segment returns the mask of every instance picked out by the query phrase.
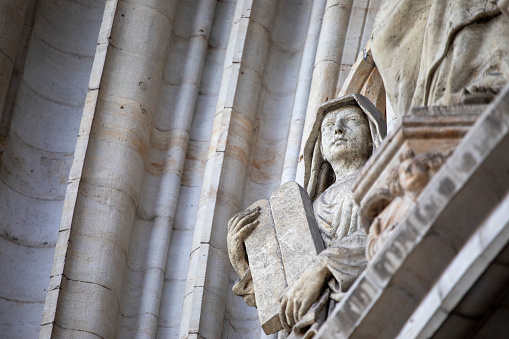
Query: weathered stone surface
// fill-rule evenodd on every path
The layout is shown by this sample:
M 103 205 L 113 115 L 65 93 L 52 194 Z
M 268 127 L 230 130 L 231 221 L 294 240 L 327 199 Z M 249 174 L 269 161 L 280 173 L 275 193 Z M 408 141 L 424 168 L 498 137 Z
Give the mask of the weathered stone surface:
M 509 86 L 503 93 L 489 106 L 470 131 L 458 145 L 448 161 L 432 179 L 417 200 L 415 205 L 394 231 L 388 242 L 374 258 L 343 300 L 335 309 L 318 334 L 317 338 L 358 337 L 395 337 L 401 330 L 439 278 L 448 279 L 444 274 L 449 266 L 453 264 L 453 259 L 478 230 L 480 238 L 472 241 L 480 244 L 473 247 L 479 254 L 479 263 L 487 263 L 483 247 L 492 242 L 501 241 L 498 248 L 504 245 L 504 238 L 494 234 L 507 232 L 507 208 L 495 209 L 509 192 L 509 185 L 507 148 L 509 144 Z M 486 222 L 490 225 L 490 216 L 495 221 L 487 228 L 498 227 L 498 231 L 479 229 Z M 446 295 L 446 302 L 454 300 L 454 293 Z M 474 260 L 468 256 L 473 252 L 465 248 L 468 260 Z M 461 279 L 461 273 L 453 269 L 458 275 L 454 279 Z M 496 217 L 495 213 L 503 213 L 503 218 Z M 494 334 L 498 331 L 496 327 L 491 327 Z M 343 319 L 353 319 L 347 323 L 343 323 Z M 486 254 L 492 250 L 490 244 Z M 441 294 L 445 291 L 437 286 Z M 446 289 L 454 286 L 443 285 Z M 476 268 L 475 260 L 472 269 Z
M 306 107 L 314 115 L 318 106 L 338 90 L 361 48 L 366 46 L 380 1 L 305 0 L 301 1 L 191 1 L 179 0 L 131 1 L 101 0 L 91 3 L 78 0 L 63 1 L 5 0 L 0 42 L 3 51 L 0 98 L 7 97 L 0 124 L 0 153 L 8 145 L 2 157 L 2 166 L 35 185 L 17 185 L 12 179 L 4 180 L 6 199 L 0 199 L 2 237 L 7 241 L 18 238 L 20 246 L 16 251 L 2 251 L 2 258 L 14 267 L 4 278 L 10 290 L 22 282 L 23 292 L 42 293 L 35 299 L 20 299 L 16 294 L 2 293 L 6 305 L 0 315 L 7 337 L 36 337 L 46 286 L 45 279 L 26 279 L 34 274 L 49 272 L 51 256 L 37 254 L 54 246 L 63 202 L 46 200 L 63 196 L 68 179 L 53 158 L 64 152 L 66 158 L 77 160 L 72 167 L 51 282 L 52 287 L 60 286 L 64 266 L 74 265 L 79 272 L 81 265 L 66 257 L 69 238 L 76 245 L 76 219 L 84 216 L 98 227 L 106 225 L 103 219 L 116 220 L 118 215 L 95 214 L 93 209 L 76 210 L 76 197 L 82 196 L 84 186 L 97 187 L 81 175 L 97 164 L 97 175 L 104 174 L 103 163 L 122 175 L 110 178 L 114 184 L 141 185 L 130 212 L 137 214 L 132 226 L 121 217 L 118 224 L 131 230 L 95 233 L 104 246 L 119 239 L 127 260 L 124 274 L 113 278 L 121 286 L 119 316 L 115 318 L 115 337 L 130 337 L 139 335 L 181 337 L 259 338 L 260 330 L 255 310 L 231 301 L 233 296 L 228 291 L 229 269 L 225 246 L 226 223 L 232 213 L 269 194 L 282 182 L 295 180 Z M 112 151 L 107 160 L 88 157 L 84 167 L 85 154 L 96 152 L 93 139 L 107 140 L 111 148 L 127 140 L 129 145 L 142 151 L 144 165 L 141 171 L 122 165 L 128 154 Z M 40 337 L 82 335 L 86 332 L 60 329 L 54 322 L 61 289 L 48 294 L 49 313 Z M 20 153 L 24 142 L 52 158 L 47 172 L 39 163 L 37 152 Z M 92 314 L 101 307 L 91 302 L 82 312 L 59 315 L 65 318 Z M 26 265 L 17 251 L 31 252 L 40 262 Z M 99 202 L 116 206 L 118 193 Z M 48 193 L 39 203 L 32 194 Z M 6 81 L 10 68 L 15 63 L 11 82 Z M 88 84 L 89 89 L 83 116 L 82 105 Z M 105 117 L 106 110 L 122 120 Z M 94 58 L 92 77 L 88 74 Z M 21 39 L 15 39 L 22 26 Z
M 337 96 L 340 97 L 349 94 L 359 93 L 367 97 L 385 117 L 386 103 L 386 94 L 384 85 L 382 79 L 373 59 L 370 43 L 368 42 L 365 48 L 359 54 L 355 62 L 352 66 Z
M 337 282 L 338 286 L 331 295 L 332 300 L 339 301 L 365 266 L 364 250 L 366 235 L 359 221 L 358 209 L 353 200 L 351 188 L 355 176 L 385 135 L 385 127 L 382 116 L 363 95 L 350 95 L 323 104 L 317 114 L 312 133 L 308 141 L 306 158 L 307 166 L 306 184 L 311 195 L 316 200 L 313 206 L 307 192 L 296 183 L 286 183 L 273 193 L 269 200 L 277 239 L 288 286 L 281 299 L 279 319 L 286 332 L 293 330 L 294 334 L 314 333 L 323 321 L 320 310 L 326 310 L 329 294 L 320 299 L 320 294 L 332 276 Z M 256 273 L 250 267 L 251 259 L 242 245 L 249 234 L 260 222 L 260 211 L 258 207 L 248 209 L 232 217 L 228 224 L 227 244 L 231 263 L 240 278 L 233 288 L 234 293 L 243 297 L 247 304 L 252 306 L 256 288 L 252 288 Z M 326 164 L 327 170 L 320 167 Z M 261 241 L 257 246 L 265 245 Z M 257 249 L 249 249 L 256 253 Z
M 391 169 L 386 183 L 387 187 L 375 192 L 364 200 L 361 209 L 361 213 L 364 225 L 368 234 L 368 240 L 366 248 L 366 259 L 371 260 L 374 255 L 383 245 L 400 222 L 414 205 L 417 198 L 422 191 L 447 158 L 447 155 L 436 152 L 428 152 L 417 155 L 410 149 L 407 152 L 400 155 L 400 162 L 395 167 Z
M 387 137 L 379 149 L 368 161 L 366 165 L 361 171 L 353 187 L 354 197 L 358 205 L 364 205 L 367 199 L 378 190 L 385 188 L 391 169 L 398 165 L 400 156 L 411 149 L 416 154 L 428 152 L 440 152 L 445 154 L 453 149 L 460 141 L 486 107 L 482 105 L 471 105 L 467 106 L 459 105 L 447 107 L 445 106 L 416 108 L 400 119 L 398 123 Z
M 422 1 L 404 0 L 385 0 L 381 6 L 375 22 L 371 42 L 375 62 L 381 73 L 389 99 L 399 118 L 407 113 L 411 107 L 453 105 L 463 103 L 488 103 L 509 79 L 509 47 L 506 34 L 502 33 L 509 31 L 509 18 L 502 15 L 495 1 L 477 0 Z M 500 1 L 499 5 L 507 12 L 507 2 Z
M 316 255 L 324 249 L 323 243 L 313 212 L 312 204 L 306 191 L 295 182 L 288 182 L 277 189 L 271 196 L 269 200 L 260 200 L 251 205 L 248 209 L 260 208 L 260 214 L 257 219 L 260 223 L 245 240 L 245 244 L 255 291 L 256 301 L 260 322 L 265 333 L 270 334 L 283 329 L 279 316 L 280 306 L 280 300 L 286 287 L 298 277 L 303 270 L 314 262 Z
M 256 302 L 258 313 L 263 330 L 268 334 L 277 332 L 282 329 L 282 325 L 279 319 L 280 300 L 281 294 L 287 286 L 284 268 L 276 234 L 275 226 L 270 204 L 268 200 L 264 199 L 256 202 L 249 207 L 251 208 L 260 207 L 260 214 L 258 218 L 260 223 L 246 239 L 245 243 L 247 255 L 250 263 L 250 267 L 256 296 Z
M 275 228 L 285 272 L 286 279 L 289 284 L 295 280 L 300 274 L 302 270 L 311 264 L 315 256 L 325 248 L 314 216 L 312 204 L 306 191 L 295 182 L 288 182 L 276 190 L 271 196 L 269 200 L 273 215 Z

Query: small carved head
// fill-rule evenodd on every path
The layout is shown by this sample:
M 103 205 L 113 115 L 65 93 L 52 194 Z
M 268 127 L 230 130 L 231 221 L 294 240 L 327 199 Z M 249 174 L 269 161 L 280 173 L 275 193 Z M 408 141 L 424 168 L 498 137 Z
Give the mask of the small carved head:
M 347 105 L 331 111 L 324 118 L 321 125 L 321 140 L 320 149 L 325 160 L 331 163 L 346 156 L 353 158 L 359 157 L 365 160 L 367 160 L 371 154 L 373 148 L 373 144 L 368 119 L 359 106 L 352 105 Z
M 400 155 L 400 162 L 398 166 L 392 169 L 387 181 L 389 189 L 392 195 L 397 196 L 402 196 L 406 192 L 412 193 L 416 197 L 428 183 L 431 178 L 438 170 L 449 156 L 436 152 L 423 153 L 416 156 L 412 149 Z

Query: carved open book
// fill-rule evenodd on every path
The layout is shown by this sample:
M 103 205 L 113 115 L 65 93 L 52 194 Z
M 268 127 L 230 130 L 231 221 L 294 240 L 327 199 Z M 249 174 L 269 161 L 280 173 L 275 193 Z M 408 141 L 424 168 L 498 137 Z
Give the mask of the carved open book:
M 323 243 L 314 215 L 311 201 L 306 191 L 295 182 L 290 182 L 281 186 L 272 194 L 270 198 L 257 201 L 249 208 L 260 207 L 260 215 L 258 219 L 260 223 L 245 241 L 246 250 L 252 275 L 258 312 L 262 328 L 266 334 L 275 333 L 283 328 L 279 319 L 280 299 L 287 286 L 311 263 L 316 255 L 324 249 Z

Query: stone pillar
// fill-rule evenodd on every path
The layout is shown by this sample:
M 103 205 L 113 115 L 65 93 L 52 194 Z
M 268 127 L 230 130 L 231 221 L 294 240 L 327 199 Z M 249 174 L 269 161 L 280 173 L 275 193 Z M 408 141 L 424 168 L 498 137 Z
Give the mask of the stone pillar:
M 245 0 L 237 3 L 233 26 L 230 35 L 221 88 L 219 95 L 210 148 L 208 152 L 204 178 L 196 222 L 179 335 L 180 338 L 221 337 L 228 287 L 230 264 L 228 259 L 226 243 L 227 223 L 230 217 L 239 210 L 242 196 L 242 189 L 249 152 L 249 145 L 262 82 L 262 77 L 269 40 L 270 26 L 277 2 L 266 0 Z
M 304 177 L 304 165 L 302 160 L 303 148 L 310 131 L 318 107 L 327 100 L 335 98 L 345 79 L 360 50 L 365 47 L 371 33 L 372 24 L 380 1 L 352 0 L 327 0 L 320 33 L 307 105 L 305 123 L 303 129 L 299 162 L 296 173 L 296 182 L 303 183 Z
M 42 315 L 60 217 L 79 124 L 87 89 L 87 82 L 90 72 L 105 1 L 50 1 L 40 0 L 26 56 L 26 60 L 0 168 L 0 249 L 0 266 L 5 273 L 0 275 L 0 322 L 2 326 L 2 335 L 9 337 L 36 337 Z M 3 16 L 13 14 L 13 22 L 2 20 L 2 24 L 7 23 L 10 31 L 1 33 L 3 47 L 10 46 L 2 56 L 8 56 L 11 66 L 16 51 L 27 1 L 3 1 L 3 6 L 12 6 L 13 13 L 4 7 L 0 9 Z M 10 83 L 2 81 L 0 85 L 3 101 Z M 12 66 L 6 67 L 2 64 L 2 72 L 12 70 Z
M 3 106 L 0 106 L 0 153 L 4 150 L 8 134 L 13 111 L 15 107 L 16 99 L 22 78 L 30 39 L 32 34 L 35 18 L 39 0 L 27 0 L 25 14 L 21 32 L 18 41 L 17 53 L 15 55 L 13 67 L 9 82 L 6 87 L 2 87 L 5 93 L 5 99 L 3 102 Z M 8 31 L 4 32 L 0 32 L 2 38 L 4 34 L 9 35 L 13 33 Z M 0 9 L 1 14 L 5 12 Z
M 0 88 L 0 108 L 3 108 L 14 68 L 17 51 L 19 46 L 28 3 L 28 0 L 4 0 L 0 2 Z
M 306 117 L 315 115 L 317 110 L 320 105 L 330 99 L 334 99 L 343 53 L 343 49 L 348 31 L 348 26 L 353 3 L 353 0 L 328 0 L 326 6 L 316 54 L 315 65 L 312 78 L 310 94 L 309 95 Z M 308 118 L 304 127 L 304 137 L 308 134 L 307 130 L 313 125 L 307 122 L 312 120 Z
M 77 187 L 69 189 L 55 256 L 41 333 L 44 338 L 52 336 L 69 337 L 85 331 L 103 337 L 114 337 L 117 333 L 122 290 L 133 226 L 137 215 L 144 215 L 144 211 L 139 208 L 145 171 L 158 97 L 162 81 L 166 49 L 171 31 L 173 1 L 152 1 L 149 7 L 144 0 L 111 2 L 105 14 L 98 50 L 105 49 L 104 68 L 95 73 L 101 80 L 92 77 L 89 95 L 88 118 L 93 118 L 89 138 L 79 155 L 85 160 L 77 158 L 73 172 Z M 105 42 L 109 29 L 107 16 L 115 11 L 110 38 Z M 82 125 L 85 139 L 88 121 L 83 120 Z M 99 51 L 96 66 L 100 68 L 101 56 Z
M 175 1 L 167 15 L 172 18 L 172 26 L 168 32 L 169 40 L 163 71 L 163 80 L 159 91 L 151 129 L 140 196 L 136 203 L 138 212 L 135 218 L 127 260 L 128 264 L 124 274 L 120 305 L 119 326 L 116 333 L 118 337 L 146 336 L 146 334 L 175 337 L 175 332 L 170 334 L 165 326 L 158 327 L 162 312 L 164 319 L 161 323 L 166 324 L 166 303 L 170 301 L 177 307 L 182 305 L 183 295 L 176 293 L 163 300 L 163 291 L 166 277 L 175 275 L 188 265 L 189 257 L 175 265 L 166 265 L 170 244 L 172 244 L 173 229 L 181 230 L 182 223 L 175 225 L 177 209 L 181 194 L 181 187 L 189 185 L 184 169 L 188 156 L 188 151 L 193 152 L 190 139 L 193 121 L 201 91 L 206 91 L 204 69 L 206 58 L 212 49 L 209 49 L 209 38 L 216 11 L 217 1 L 199 0 L 201 1 Z M 179 244 L 178 248 L 185 253 L 186 244 Z M 215 107 L 213 102 L 209 113 Z M 198 122 L 206 125 L 204 120 Z M 161 302 L 164 306 L 161 312 Z M 192 220 L 185 221 L 192 224 Z
M 311 85 L 311 81 L 315 62 L 316 52 L 323 17 L 325 8 L 326 0 L 320 0 L 318 1 L 313 1 L 309 26 L 302 58 L 293 108 L 288 140 L 284 159 L 283 172 L 281 178 L 281 184 L 290 181 L 294 181 L 296 177 L 303 128 Z

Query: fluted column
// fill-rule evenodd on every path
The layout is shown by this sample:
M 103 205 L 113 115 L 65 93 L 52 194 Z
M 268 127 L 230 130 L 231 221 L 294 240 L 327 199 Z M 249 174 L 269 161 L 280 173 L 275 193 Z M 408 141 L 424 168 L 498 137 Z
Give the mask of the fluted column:
M 9 87 L 15 63 L 16 56 L 20 42 L 24 23 L 28 0 L 2 0 L 0 3 L 0 119 L 1 117 L 1 110 L 4 106 L 5 100 Z
M 0 318 L 2 336 L 11 337 L 36 337 L 43 310 L 60 217 L 79 124 L 87 90 L 87 85 L 102 17 L 104 1 L 55 1 L 41 0 L 38 5 L 36 17 L 27 52 L 26 59 L 0 167 L 0 258 Z M 2 32 L 2 45 L 8 39 L 12 39 L 7 55 L 14 56 L 16 52 L 15 41 L 22 27 L 27 1 L 9 1 L 2 4 L 10 4 L 18 8 L 18 12 L 10 12 L 2 7 L 1 16 L 13 13 L 16 18 L 7 35 Z M 8 85 L 1 81 L 2 103 Z M 9 26 L 10 20 L 1 21 Z
M 54 292 L 51 302 L 47 300 L 45 331 L 41 337 L 57 336 L 67 337 L 86 332 L 102 337 L 114 337 L 117 332 L 123 282 L 134 223 L 137 215 L 143 214 L 138 205 L 142 195 L 143 176 L 146 166 L 155 112 L 162 79 L 167 47 L 171 30 L 171 15 L 172 1 L 118 1 L 108 42 L 104 67 L 100 77 L 90 134 L 81 170 L 76 170 L 78 185 L 76 194 L 68 192 L 71 218 L 62 221 L 49 290 Z
M 304 145 L 309 135 L 318 107 L 327 100 L 334 99 L 338 94 L 358 55 L 366 45 L 371 35 L 374 20 L 382 0 L 327 0 L 316 55 L 306 112 L 305 122 L 302 135 L 300 155 L 296 173 L 296 181 L 303 184 L 304 172 L 303 155 Z
M 312 78 L 307 107 L 301 147 L 301 155 L 298 159 L 302 159 L 303 146 L 309 134 L 310 129 L 313 125 L 314 117 L 319 106 L 326 101 L 335 97 L 336 89 L 340 70 L 341 60 L 351 12 L 353 0 L 328 0 L 326 4 L 315 60 L 315 64 Z M 303 183 L 304 173 L 304 168 L 303 163 L 301 160 L 297 169 L 296 180 Z
M 163 80 L 158 97 L 158 105 L 154 113 L 153 123 L 143 179 L 142 190 L 137 208 L 124 278 L 120 304 L 120 326 L 117 332 L 117 337 L 155 337 L 157 333 L 164 334 L 164 330 L 158 329 L 165 276 L 175 274 L 180 267 L 167 267 L 167 261 L 180 195 L 181 186 L 186 184 L 184 170 L 190 142 L 190 133 L 200 91 L 210 35 L 217 1 L 200 0 L 175 2 L 168 14 L 172 19 L 171 33 L 163 73 Z M 174 305 L 182 305 L 179 299 L 184 295 L 171 296 Z M 185 267 L 184 263 L 179 264 Z
M 281 176 L 281 184 L 290 181 L 296 181 L 297 167 L 299 159 L 301 140 L 311 86 L 311 82 L 315 61 L 317 45 L 320 34 L 325 7 L 327 0 L 315 0 L 313 3 L 307 36 L 303 53 L 294 103 L 292 113 L 292 118 L 288 135 L 288 140 L 284 160 L 283 172 Z M 303 186 L 303 181 L 299 183 Z
M 249 144 L 261 86 L 266 53 L 269 45 L 269 30 L 271 19 L 274 13 L 276 2 L 267 0 L 246 0 L 238 2 L 231 31 L 221 89 L 219 95 L 210 148 L 207 157 L 207 161 L 195 228 L 185 297 L 180 325 L 179 338 L 221 337 L 225 311 L 230 267 L 226 246 L 226 227 L 228 219 L 239 210 L 245 173 L 249 152 Z

